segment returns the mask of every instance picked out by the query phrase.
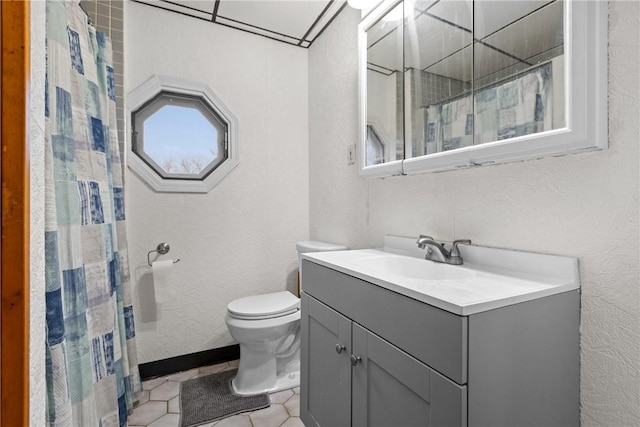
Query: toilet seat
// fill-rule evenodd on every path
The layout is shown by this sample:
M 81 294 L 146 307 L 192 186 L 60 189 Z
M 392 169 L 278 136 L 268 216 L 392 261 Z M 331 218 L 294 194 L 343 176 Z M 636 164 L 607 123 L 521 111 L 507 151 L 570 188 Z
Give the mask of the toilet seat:
M 255 295 L 238 299 L 233 301 L 228 304 L 228 314 L 233 318 L 245 320 L 261 320 L 284 316 L 294 313 L 300 309 L 300 300 L 290 292 L 286 291 L 272 293 L 259 295 Z

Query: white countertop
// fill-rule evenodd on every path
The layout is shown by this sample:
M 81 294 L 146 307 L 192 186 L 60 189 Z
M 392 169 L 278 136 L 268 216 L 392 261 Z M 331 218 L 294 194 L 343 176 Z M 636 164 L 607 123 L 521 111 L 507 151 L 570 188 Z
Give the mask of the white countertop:
M 474 246 L 461 247 L 461 253 L 466 262 L 460 266 L 452 266 L 425 260 L 422 251 L 406 251 L 409 242 L 404 240 L 405 248 L 400 245 L 387 245 L 391 239 L 408 239 L 394 237 L 385 240 L 386 248 L 303 254 L 303 259 L 319 264 L 459 315 L 469 315 L 564 292 L 579 289 L 578 260 L 574 258 Z M 386 265 L 399 264 L 410 266 L 409 273 L 396 274 Z M 421 273 L 423 266 L 425 272 L 423 278 Z

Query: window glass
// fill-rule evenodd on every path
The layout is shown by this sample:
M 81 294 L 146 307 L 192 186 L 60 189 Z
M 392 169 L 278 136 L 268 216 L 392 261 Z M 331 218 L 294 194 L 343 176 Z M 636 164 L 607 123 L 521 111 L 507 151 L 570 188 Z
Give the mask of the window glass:
M 226 133 L 227 125 L 213 110 L 198 97 L 163 92 L 133 113 L 134 141 L 133 151 L 138 155 L 157 173 L 163 178 L 184 179 L 203 179 L 227 158 Z

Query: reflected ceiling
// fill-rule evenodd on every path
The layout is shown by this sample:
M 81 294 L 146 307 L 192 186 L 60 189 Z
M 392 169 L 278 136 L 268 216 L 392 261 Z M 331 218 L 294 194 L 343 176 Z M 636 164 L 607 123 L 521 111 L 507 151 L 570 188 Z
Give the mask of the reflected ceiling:
M 308 48 L 346 5 L 346 0 L 190 0 L 132 0 L 136 2 L 162 9 L 270 38 L 275 40 L 305 48 Z
M 561 0 L 475 1 L 475 28 L 469 1 L 417 0 L 414 6 L 414 20 L 408 27 L 409 33 L 405 40 L 405 52 L 411 52 L 410 56 L 405 54 L 404 66 L 462 81 L 470 82 L 473 69 L 475 79 L 490 79 L 525 68 L 561 53 L 563 49 L 563 5 Z M 387 74 L 399 70 L 394 45 L 396 37 L 391 36 L 400 28 L 400 21 L 393 25 L 385 25 L 385 32 L 376 28 L 367 34 L 369 69 Z M 475 54 L 471 52 L 471 28 L 475 30 Z

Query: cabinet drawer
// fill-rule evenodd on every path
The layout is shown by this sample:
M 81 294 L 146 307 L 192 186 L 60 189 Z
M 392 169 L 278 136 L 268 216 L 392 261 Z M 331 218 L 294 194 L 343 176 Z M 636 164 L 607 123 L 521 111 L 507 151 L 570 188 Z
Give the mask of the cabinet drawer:
M 304 292 L 314 297 L 393 344 L 427 365 L 459 384 L 467 384 L 467 318 L 453 314 L 378 286 L 303 259 L 302 272 L 302 287 Z

